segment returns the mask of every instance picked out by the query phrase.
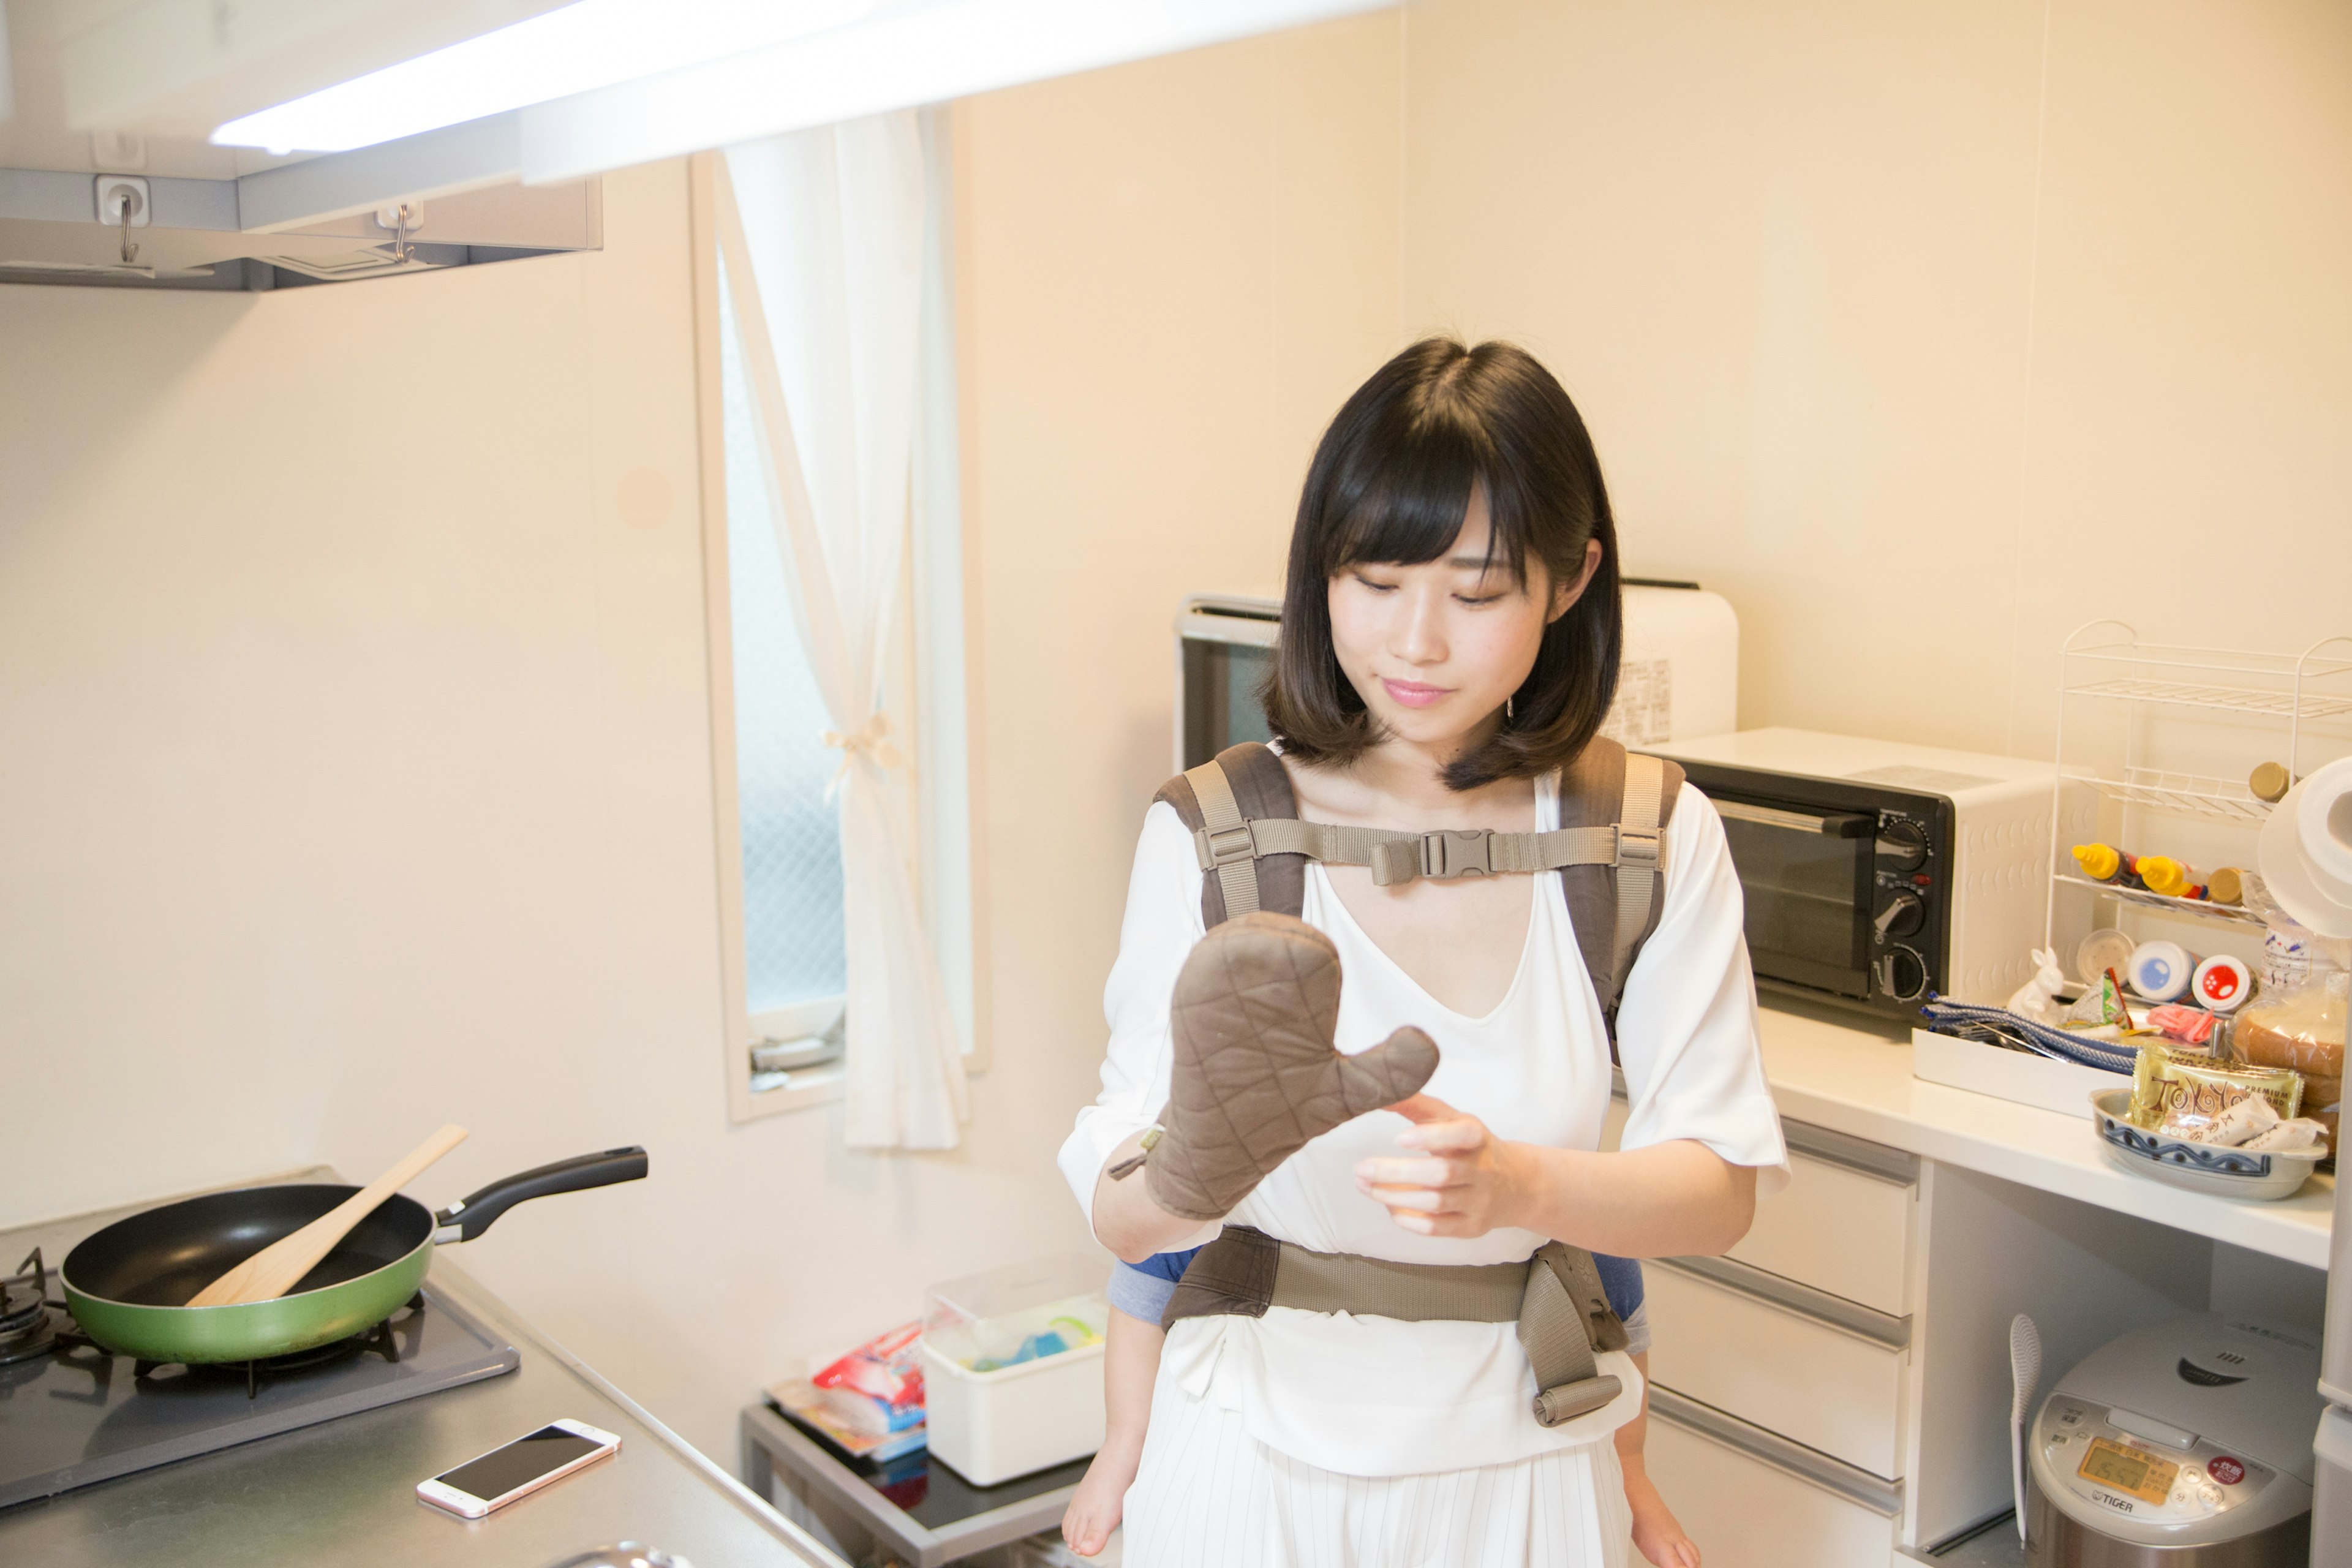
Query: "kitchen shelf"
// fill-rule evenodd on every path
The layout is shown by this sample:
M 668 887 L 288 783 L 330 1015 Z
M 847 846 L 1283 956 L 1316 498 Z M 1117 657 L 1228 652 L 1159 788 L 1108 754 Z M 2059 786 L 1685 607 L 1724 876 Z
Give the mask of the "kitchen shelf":
M 2068 885 L 2113 898 L 2119 926 L 2132 910 L 2158 911 L 2242 928 L 2263 929 L 2263 921 L 2241 907 L 2178 898 L 2090 879 L 2065 868 L 2062 796 L 2066 788 L 2089 789 L 2121 809 L 2114 843 L 2135 848 L 2141 811 L 2197 818 L 2246 833 L 2269 822 L 2273 809 L 2241 781 L 2145 765 L 2159 757 L 2211 768 L 2233 761 L 2275 763 L 2295 776 L 2306 771 L 2305 748 L 2326 756 L 2342 755 L 2352 716 L 2352 636 L 2322 637 L 2294 652 L 2145 642 L 2128 623 L 2101 618 L 2079 626 L 2061 646 L 2054 748 L 2060 778 L 2052 800 L 2049 892 L 2044 913 L 2044 945 L 2056 937 L 2058 888 Z M 2079 755 L 2085 741 L 2070 714 L 2074 697 L 2122 706 L 2123 723 L 2094 723 L 2088 735 L 2102 755 Z M 2255 865 L 2254 843 L 2248 837 L 2242 851 L 2207 849 L 2246 867 Z M 2193 717 L 2200 711 L 2243 716 L 2227 723 Z
M 2071 688 L 2067 694 L 2306 720 L 2314 720 L 2352 714 L 2352 697 L 2284 691 L 2267 691 L 2203 683 L 2136 678 L 2123 678 Z
M 2259 928 L 2263 927 L 2263 919 L 2240 906 L 2173 897 L 2117 884 L 2098 882 L 2086 878 L 2065 873 L 2053 873 L 2053 883 L 2088 889 L 2097 894 L 2112 896 L 2135 906 L 2160 910 L 2168 913 Z
M 2121 780 L 2084 775 L 2079 779 L 2110 800 L 2159 811 L 2234 824 L 2257 825 L 2268 818 L 2273 805 L 2255 797 L 2243 783 L 2193 774 L 2146 768 L 2126 768 Z

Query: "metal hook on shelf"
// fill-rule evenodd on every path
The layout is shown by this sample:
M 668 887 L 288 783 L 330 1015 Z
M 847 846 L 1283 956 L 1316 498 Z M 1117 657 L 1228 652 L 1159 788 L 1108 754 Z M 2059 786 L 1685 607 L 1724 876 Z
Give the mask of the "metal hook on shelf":
M 131 221 L 140 205 L 140 198 L 136 190 L 128 185 L 121 185 L 112 193 L 121 230 L 121 260 L 122 266 L 129 267 L 134 264 L 139 249 L 131 237 Z

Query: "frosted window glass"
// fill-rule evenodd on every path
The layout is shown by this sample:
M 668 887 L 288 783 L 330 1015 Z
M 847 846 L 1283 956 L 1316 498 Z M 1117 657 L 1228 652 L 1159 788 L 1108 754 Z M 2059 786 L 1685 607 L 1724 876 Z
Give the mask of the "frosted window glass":
M 823 745 L 820 732 L 831 727 L 798 637 L 756 447 L 756 423 L 730 301 L 719 289 L 723 426 L 726 456 L 730 582 L 748 1012 L 758 1014 L 794 1003 L 841 995 L 845 988 L 843 878 L 835 807 L 824 797 L 842 754 Z

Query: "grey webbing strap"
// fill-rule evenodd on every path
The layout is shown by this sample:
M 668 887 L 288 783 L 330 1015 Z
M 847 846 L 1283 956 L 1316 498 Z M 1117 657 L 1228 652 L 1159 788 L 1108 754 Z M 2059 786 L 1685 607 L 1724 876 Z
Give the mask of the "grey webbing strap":
M 1271 1304 L 1313 1311 L 1368 1314 L 1410 1321 L 1513 1321 L 1520 1316 L 1529 1269 L 1526 1263 L 1474 1266 L 1429 1265 L 1316 1252 L 1286 1243 L 1281 1248 Z
M 1232 787 L 1222 767 L 1213 759 L 1185 773 L 1202 814 L 1203 829 L 1195 835 L 1202 868 L 1217 871 L 1228 918 L 1257 911 L 1261 908 L 1255 860 L 1256 854 L 1251 825 L 1244 819 Z
M 1526 1269 L 1523 1303 L 1517 1319 L 1518 1338 L 1534 1371 L 1538 1391 L 1532 1409 L 1540 1426 L 1554 1427 L 1607 1405 L 1622 1390 L 1619 1378 L 1597 1373 L 1593 1343 L 1595 1328 L 1616 1322 L 1589 1253 L 1553 1242 L 1539 1250 Z M 1622 1348 L 1622 1328 L 1616 1343 L 1603 1348 Z
M 1297 854 L 1327 865 L 1369 866 L 1376 886 L 1395 886 L 1424 877 L 1442 879 L 1496 873 L 1550 871 L 1579 865 L 1611 865 L 1618 862 L 1621 835 L 1611 826 L 1566 828 L 1539 833 L 1502 833 L 1480 829 L 1416 833 L 1284 818 L 1235 819 L 1239 831 L 1220 828 L 1207 796 L 1195 781 L 1206 826 L 1195 835 L 1196 856 L 1202 869 L 1217 868 L 1223 878 L 1230 856 Z M 1651 840 L 1655 840 L 1654 810 Z
M 1663 762 L 1654 756 L 1630 752 L 1626 753 L 1622 806 L 1616 832 L 1616 918 L 1612 947 L 1613 984 L 1622 996 L 1631 953 L 1647 926 L 1663 867 L 1663 837 L 1659 826 L 1664 773 Z
M 1426 1265 L 1314 1251 L 1280 1242 L 1267 1304 L 1320 1312 L 1344 1312 L 1415 1321 L 1441 1320 L 1514 1323 L 1538 1384 L 1532 1412 L 1541 1426 L 1556 1426 L 1610 1403 L 1622 1390 L 1621 1379 L 1597 1372 L 1596 1351 L 1623 1349 L 1627 1342 L 1589 1252 L 1553 1241 L 1525 1263 L 1476 1266 Z

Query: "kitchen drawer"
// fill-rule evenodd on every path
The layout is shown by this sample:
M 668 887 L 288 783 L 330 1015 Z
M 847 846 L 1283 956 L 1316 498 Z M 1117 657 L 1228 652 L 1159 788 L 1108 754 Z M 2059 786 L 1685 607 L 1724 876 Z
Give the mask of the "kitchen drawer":
M 1783 1123 L 1790 1152 L 1791 1181 L 1779 1194 L 1758 1204 L 1753 1226 L 1729 1257 L 1896 1317 L 1909 1312 L 1908 1268 L 1916 1191 L 1916 1160 L 1903 1152 L 1794 1123 Z
M 1854 1473 L 1711 1410 L 1654 1389 L 1645 1447 L 1646 1470 L 1701 1552 L 1706 1568 L 1885 1568 L 1893 1554 L 1901 1489 Z
M 1728 1254 L 1734 1258 L 1895 1317 L 1909 1312 L 1908 1268 L 1917 1161 L 1906 1152 L 1800 1122 L 1783 1121 L 1784 1135 L 1790 1150 L 1791 1180 L 1780 1193 L 1759 1203 L 1749 1233 Z M 1622 1094 L 1611 1101 L 1601 1147 L 1616 1149 L 1629 1111 Z
M 1659 1384 L 1884 1479 L 1901 1475 L 1900 1432 L 1909 1324 L 1816 1295 L 1811 1311 L 1785 1303 L 1811 1294 L 1777 1278 L 1718 1259 L 1652 1263 L 1645 1270 L 1646 1300 L 1653 1333 L 1652 1374 Z M 1847 1324 L 1824 1320 L 1820 1311 L 1843 1311 Z M 1784 1300 L 1771 1300 L 1759 1291 L 1776 1291 Z

